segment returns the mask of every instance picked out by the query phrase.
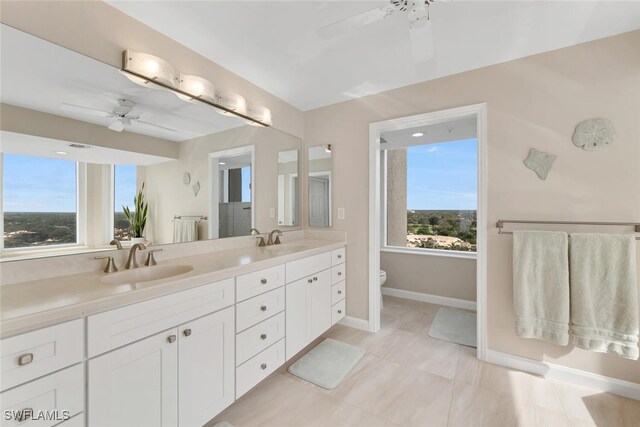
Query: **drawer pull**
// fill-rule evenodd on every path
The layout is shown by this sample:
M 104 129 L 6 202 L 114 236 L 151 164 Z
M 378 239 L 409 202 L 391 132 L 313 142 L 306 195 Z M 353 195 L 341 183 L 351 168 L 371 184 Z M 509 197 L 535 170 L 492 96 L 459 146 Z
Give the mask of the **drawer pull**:
M 16 421 L 21 422 L 25 421 L 32 418 L 33 416 L 33 408 L 26 408 L 19 411 L 18 412 L 16 419 Z
M 266 305 L 262 305 L 260 308 L 261 311 L 265 311 L 267 310 L 267 306 Z
M 267 284 L 267 280 L 268 279 L 265 278 L 261 279 L 261 284 Z
M 338 314 L 342 314 L 342 310 L 338 310 L 337 312 Z
M 337 292 L 338 294 L 342 294 L 342 290 L 338 290 Z
M 337 274 L 338 276 L 342 276 L 342 272 L 339 271 Z
M 260 367 L 261 367 L 262 370 L 265 370 L 267 368 L 267 364 L 266 363 L 262 363 Z
M 176 335 L 171 335 L 167 337 L 167 341 L 170 343 L 172 343 L 176 341 L 177 339 Z
M 260 337 L 263 341 L 264 340 L 267 338 L 267 335 L 265 334 L 261 334 Z
M 192 334 L 192 330 L 189 328 L 190 329 L 185 329 L 183 332 L 184 336 L 188 337 L 189 336 Z
M 308 279 L 308 283 L 310 284 L 313 283 L 313 279 L 309 278 L 311 279 Z
M 317 277 L 313 277 L 313 281 L 317 281 L 319 279 Z
M 29 364 L 34 361 L 33 353 L 27 353 L 20 356 L 19 355 L 18 362 L 19 366 L 23 366 Z

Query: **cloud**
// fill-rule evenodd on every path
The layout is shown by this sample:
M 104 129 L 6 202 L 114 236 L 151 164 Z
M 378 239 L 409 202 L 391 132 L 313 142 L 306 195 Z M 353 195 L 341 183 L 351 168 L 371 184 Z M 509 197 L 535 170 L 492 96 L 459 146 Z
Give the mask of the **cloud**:
M 432 147 L 430 147 L 425 150 L 426 152 L 431 153 L 432 153 L 438 150 L 438 147 L 434 146 Z

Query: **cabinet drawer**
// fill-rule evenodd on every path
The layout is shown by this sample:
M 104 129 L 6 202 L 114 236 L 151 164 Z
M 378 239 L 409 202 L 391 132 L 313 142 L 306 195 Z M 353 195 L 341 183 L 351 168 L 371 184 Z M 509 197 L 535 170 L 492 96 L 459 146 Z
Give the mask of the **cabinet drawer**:
M 344 247 L 343 248 L 337 249 L 331 252 L 332 266 L 336 266 L 337 265 L 345 262 L 346 260 L 346 251 Z
M 284 265 L 281 265 L 269 268 L 239 276 L 236 279 L 237 301 L 241 301 L 277 288 L 285 284 L 285 269 Z
M 345 303 L 345 299 L 342 299 L 342 300 L 338 302 L 332 306 L 332 325 L 336 324 L 340 320 L 345 317 L 345 309 L 346 305 Z
M 170 328 L 234 304 L 234 293 L 233 278 L 164 296 L 87 317 L 88 332 L 88 356 L 92 357 Z
M 341 282 L 332 286 L 332 293 L 331 304 L 334 305 L 338 302 L 344 299 L 346 295 L 346 286 L 344 281 Z
M 267 348 L 274 343 L 285 337 L 285 314 L 281 313 L 273 317 L 260 323 L 237 335 L 236 340 L 236 352 L 237 361 L 236 365 L 240 365 L 249 359 Z
M 312 256 L 302 259 L 290 262 L 286 264 L 286 282 L 290 283 L 320 271 L 327 269 L 331 267 L 331 252 L 327 252 L 322 254 Z
M 83 368 L 81 363 L 76 365 L 7 391 L 0 394 L 3 420 L 3 426 L 33 425 L 42 426 L 53 426 L 64 420 L 64 415 L 73 416 L 83 411 L 84 391 Z M 29 423 L 20 422 L 12 416 L 10 421 L 5 419 L 8 413 L 4 411 L 12 411 L 25 413 L 32 411 L 33 417 L 37 417 L 39 411 L 46 411 L 53 420 L 40 420 Z
M 5 390 L 81 361 L 83 357 L 83 319 L 79 319 L 8 338 L 0 340 L 0 350 L 1 360 L 0 364 L 1 380 L 0 390 Z
M 285 350 L 284 339 L 280 341 L 246 362 L 236 370 L 236 400 L 269 375 L 281 366 L 285 360 Z
M 343 263 L 336 266 L 332 267 L 331 271 L 332 273 L 332 284 L 335 284 L 346 279 L 346 264 Z
M 252 298 L 237 304 L 236 309 L 236 330 L 239 332 L 244 330 L 284 310 L 285 308 L 285 287 L 280 288 Z

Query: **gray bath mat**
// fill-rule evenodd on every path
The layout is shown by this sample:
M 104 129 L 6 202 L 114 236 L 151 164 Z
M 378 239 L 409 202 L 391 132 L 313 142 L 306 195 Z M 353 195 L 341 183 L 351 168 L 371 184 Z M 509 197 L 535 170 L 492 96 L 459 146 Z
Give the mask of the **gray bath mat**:
M 363 349 L 342 342 L 327 338 L 311 350 L 288 368 L 288 372 L 296 376 L 312 383 L 326 389 L 331 389 L 335 388 L 365 354 Z
M 475 348 L 477 343 L 476 331 L 477 333 L 476 313 L 445 307 L 441 307 L 437 312 L 429 330 L 428 335 L 433 338 L 467 346 Z

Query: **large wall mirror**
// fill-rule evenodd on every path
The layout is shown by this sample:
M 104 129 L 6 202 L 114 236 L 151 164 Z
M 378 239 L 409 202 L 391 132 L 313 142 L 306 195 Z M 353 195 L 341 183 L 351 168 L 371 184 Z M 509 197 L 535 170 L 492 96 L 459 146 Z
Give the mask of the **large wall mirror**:
M 332 145 L 310 147 L 308 151 L 308 195 L 309 227 L 331 227 L 332 197 Z
M 142 234 L 147 243 L 161 244 L 248 235 L 253 227 L 265 233 L 275 227 L 299 227 L 298 153 L 301 149 L 301 139 L 270 127 L 252 126 L 241 118 L 221 114 L 212 106 L 179 98 L 174 92 L 137 84 L 116 68 L 2 24 L 1 29 L 0 132 L 2 211 L 2 242 L 0 259 L 7 260 L 25 256 L 106 249 L 113 238 L 128 242 L 135 236 L 123 207 L 135 212 L 134 199 L 141 190 L 147 207 L 147 221 Z

